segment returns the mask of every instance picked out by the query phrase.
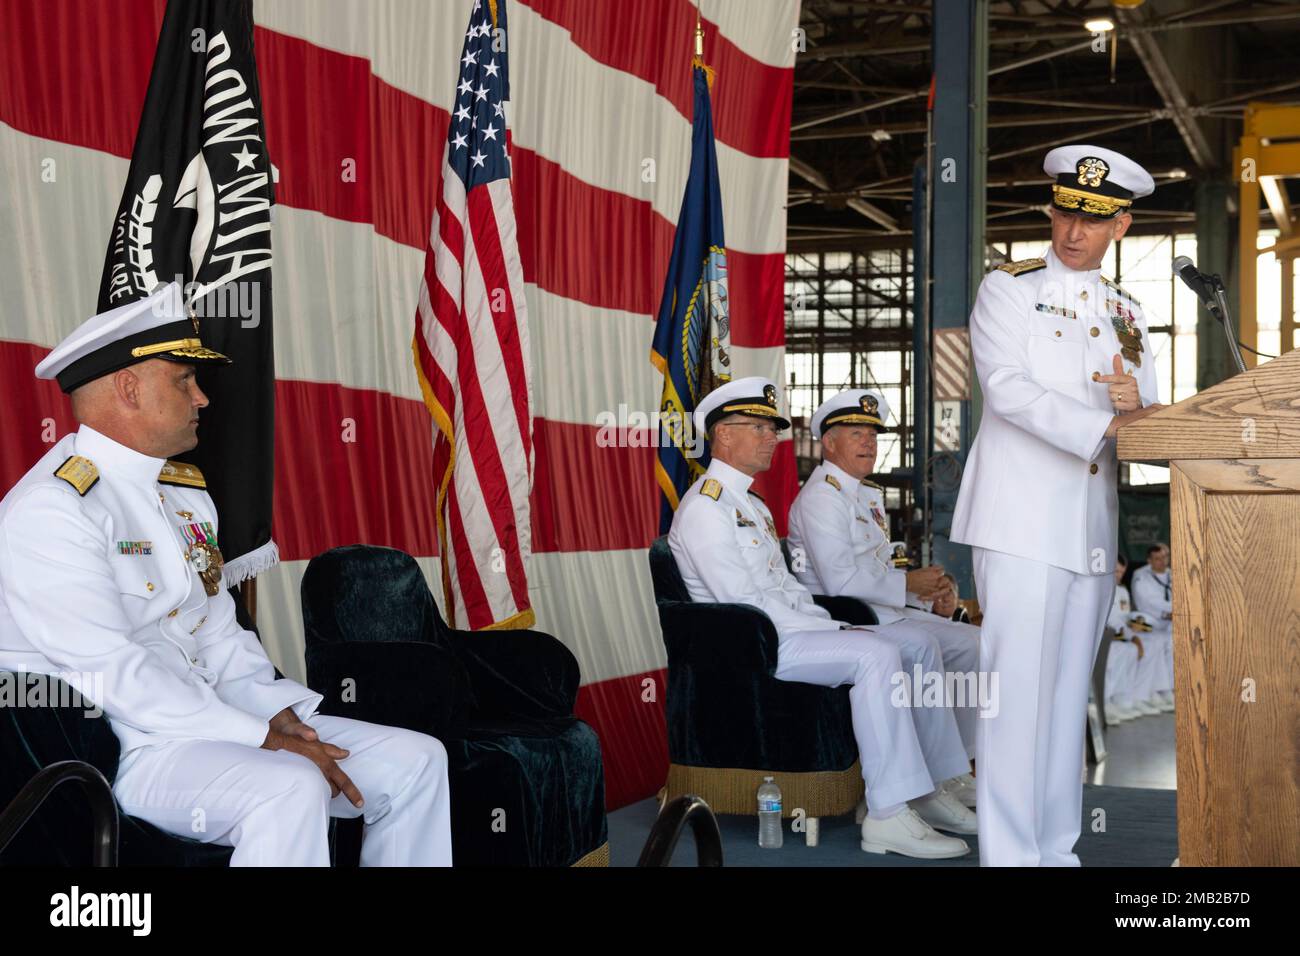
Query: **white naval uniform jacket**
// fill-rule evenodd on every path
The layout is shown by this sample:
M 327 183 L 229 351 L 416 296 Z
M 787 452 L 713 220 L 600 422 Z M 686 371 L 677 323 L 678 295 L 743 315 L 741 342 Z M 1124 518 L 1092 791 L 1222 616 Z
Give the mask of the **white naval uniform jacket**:
M 1112 606 L 1107 619 L 1107 626 L 1117 633 L 1122 633 L 1127 625 L 1129 614 L 1133 609 L 1128 589 L 1123 584 L 1117 584 L 1113 595 Z
M 809 592 L 787 569 L 772 515 L 761 499 L 749 492 L 752 478 L 716 458 L 680 500 L 667 538 L 690 596 L 694 601 L 748 604 L 762 611 L 771 619 L 780 638 L 801 631 L 837 629 L 842 625 L 814 602 Z
M 142 455 L 83 425 L 79 431 L 60 440 L 0 501 L 0 670 L 59 675 L 103 709 L 126 752 L 179 739 L 221 740 L 259 748 L 267 735 L 269 718 L 290 706 L 301 720 L 313 715 L 322 698 L 301 684 L 277 677 L 256 636 L 236 624 L 234 601 L 224 589 L 209 599 L 197 573 L 184 558 L 188 546 L 180 526 L 208 522 L 217 531 L 216 510 L 206 490 L 158 483 L 165 460 Z M 91 460 L 99 479 L 83 493 L 54 473 L 73 454 Z M 79 674 L 102 674 L 102 698 Z
M 1169 568 L 1160 576 L 1155 575 L 1149 565 L 1145 565 L 1134 571 L 1132 578 L 1133 599 L 1137 610 L 1145 614 L 1155 627 L 1172 629 L 1172 619 L 1164 615 L 1172 613 L 1172 573 Z
M 815 468 L 792 503 L 789 516 L 789 542 L 798 579 L 815 593 L 856 598 L 869 604 L 882 625 L 897 621 L 909 615 L 899 612 L 908 603 L 920 603 L 906 591 L 906 571 L 893 565 L 883 494 L 879 486 L 858 481 L 832 462 L 824 461 Z
M 951 540 L 1045 563 L 1082 574 L 1114 574 L 1117 545 L 1116 443 L 1103 437 L 1114 414 L 1107 383 L 1092 381 L 1093 374 L 1113 374 L 1113 358 L 1122 348 L 1110 315 L 1117 309 L 1131 315 L 1141 337 L 1140 367 L 1125 359 L 1124 369 L 1133 367 L 1143 407 L 1157 401 L 1153 351 L 1140 306 L 1096 271 L 1078 272 L 1060 263 L 1049 249 L 1044 267 L 1014 275 L 1001 269 L 992 271 L 981 284 L 970 320 L 971 347 L 984 402 L 978 433 L 966 463 L 952 525 Z

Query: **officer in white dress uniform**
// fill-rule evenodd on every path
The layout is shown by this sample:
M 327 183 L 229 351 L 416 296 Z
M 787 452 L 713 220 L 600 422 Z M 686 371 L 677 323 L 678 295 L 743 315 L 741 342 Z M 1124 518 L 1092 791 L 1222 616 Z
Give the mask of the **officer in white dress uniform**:
M 954 708 L 952 697 L 936 712 L 946 721 L 953 716 L 966 757 L 973 757 L 978 698 L 974 690 L 978 664 L 979 628 L 934 616 L 924 599 L 948 586 L 938 565 L 911 571 L 895 567 L 882 487 L 867 478 L 874 471 L 877 454 L 877 436 L 890 412 L 885 397 L 877 391 L 857 389 L 842 392 L 823 402 L 811 417 L 812 436 L 822 442 L 823 460 L 810 475 L 790 507 L 789 540 L 797 579 L 815 594 L 853 597 L 870 605 L 883 627 L 876 632 L 892 641 L 923 670 L 944 680 L 945 690 L 961 691 L 962 706 Z M 968 806 L 976 805 L 975 782 L 965 771 L 943 785 Z
M 896 645 L 871 631 L 834 621 L 787 569 L 772 514 L 750 487 L 754 475 L 769 468 L 779 435 L 790 423 L 779 414 L 775 384 L 764 378 L 751 376 L 728 383 L 707 394 L 694 412 L 695 428 L 709 437 L 711 464 L 681 499 L 667 539 L 692 600 L 750 604 L 770 617 L 779 639 L 776 679 L 835 687 L 849 684 L 853 726 L 867 793 L 868 814 L 861 823 L 862 849 L 876 853 L 894 852 L 921 858 L 949 858 L 970 852 L 965 841 L 937 833 L 934 826 L 959 832 L 973 830 L 974 814 L 937 784 L 967 770 L 966 758 L 954 733 L 946 736 L 939 721 L 914 722 L 910 714 L 910 678 Z
M 38 378 L 55 378 L 70 395 L 80 429 L 58 441 L 0 502 L 0 669 L 65 676 L 73 688 L 102 708 L 122 746 L 114 793 L 124 812 L 182 837 L 234 847 L 232 865 L 328 865 L 327 818 L 365 816 L 362 865 L 451 865 L 447 756 L 441 742 L 424 734 L 315 713 L 322 697 L 292 680 L 278 679 L 257 638 L 236 623 L 234 601 L 222 586 L 217 515 L 198 468 L 166 460 L 195 446 L 198 413 L 208 402 L 194 381 L 195 365 L 230 361 L 201 345 L 197 320 L 185 318 L 179 286 L 173 284 L 152 296 L 93 317 L 64 340 L 37 367 Z
M 1140 611 L 1132 611 L 1128 616 L 1124 633 L 1128 640 L 1141 643 L 1143 649 L 1136 671 L 1132 707 L 1141 716 L 1153 715 L 1174 710 L 1172 695 L 1172 666 L 1165 654 L 1160 635 L 1149 616 Z
M 952 527 L 951 540 L 970 545 L 981 609 L 981 670 L 998 673 L 1000 700 L 996 715 L 978 721 L 976 756 L 981 864 L 986 865 L 1079 865 L 1073 847 L 1081 830 L 1084 729 L 1092 664 L 1111 603 L 1117 545 L 1116 428 L 1151 413 L 1156 399 L 1154 364 L 1141 308 L 1133 298 L 1098 272 L 1105 250 L 1129 228 L 1131 200 L 1152 192 L 1153 180 L 1139 165 L 1113 151 L 1091 146 L 1067 146 L 1049 152 L 1043 168 L 1054 179 L 1051 247 L 1044 257 L 1001 266 L 982 281 L 970 321 L 971 345 L 984 400 L 981 422 L 965 468 Z
M 1165 710 L 1173 710 L 1172 597 L 1172 585 L 1169 548 L 1163 542 L 1148 548 L 1148 564 L 1135 570 L 1132 580 L 1134 604 L 1137 610 L 1144 612 L 1153 625 L 1148 644 L 1159 657 L 1161 664 L 1161 674 L 1158 685 L 1158 700 Z

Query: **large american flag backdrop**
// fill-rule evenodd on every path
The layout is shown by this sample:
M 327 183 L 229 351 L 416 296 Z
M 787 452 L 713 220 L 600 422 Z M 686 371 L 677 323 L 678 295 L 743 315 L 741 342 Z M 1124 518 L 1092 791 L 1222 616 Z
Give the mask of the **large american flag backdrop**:
M 601 736 L 611 809 L 655 792 L 665 775 L 663 650 L 645 553 L 657 530 L 654 431 L 639 415 L 656 410 L 661 382 L 646 359 L 689 161 L 694 4 L 684 0 L 515 0 L 509 6 L 510 164 L 530 337 L 535 465 L 528 584 L 538 628 L 560 637 L 579 657 L 583 682 L 577 710 Z M 280 174 L 274 223 L 277 433 L 274 533 L 283 561 L 258 579 L 258 623 L 271 656 L 288 676 L 304 677 L 299 582 L 308 559 L 330 547 L 359 542 L 397 547 L 417 556 L 440 603 L 442 595 L 434 506 L 432 429 L 412 360 L 412 333 L 471 0 L 255 0 L 256 44 L 268 151 Z M 93 311 L 105 246 L 128 166 L 164 7 L 162 0 L 8 0 L 0 6 L 0 172 L 5 183 L 0 218 L 0 487 L 7 489 L 73 422 L 65 397 L 31 373 L 48 349 Z M 728 245 L 734 374 L 783 378 L 783 260 L 789 124 L 798 0 L 703 0 L 705 60 L 719 71 L 712 96 Z M 757 485 L 782 522 L 795 487 L 790 442 L 783 442 L 774 470 Z M 611 419 L 625 425 L 618 443 L 604 442 Z

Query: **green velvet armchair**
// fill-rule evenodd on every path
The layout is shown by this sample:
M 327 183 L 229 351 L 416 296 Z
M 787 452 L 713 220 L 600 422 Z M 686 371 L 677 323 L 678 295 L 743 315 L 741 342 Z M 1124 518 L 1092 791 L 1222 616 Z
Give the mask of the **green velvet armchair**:
M 445 625 L 416 561 L 402 551 L 358 544 L 329 550 L 310 561 L 301 583 L 308 685 L 326 697 L 320 712 L 409 728 L 437 737 L 448 751 L 454 865 L 607 866 L 608 850 L 601 749 L 595 732 L 573 713 L 579 682 L 578 664 L 572 653 L 553 636 L 531 630 L 460 631 Z

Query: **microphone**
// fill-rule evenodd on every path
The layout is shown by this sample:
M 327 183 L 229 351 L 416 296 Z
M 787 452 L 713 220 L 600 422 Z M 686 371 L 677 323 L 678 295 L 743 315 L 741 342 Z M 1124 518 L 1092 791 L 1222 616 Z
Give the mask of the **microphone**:
M 1220 277 L 1216 275 L 1210 276 L 1200 271 L 1188 256 L 1178 256 L 1172 260 L 1171 269 L 1198 297 L 1207 308 L 1222 324 L 1228 343 L 1228 349 L 1238 372 L 1245 372 L 1246 368 L 1240 350 L 1244 346 L 1238 341 L 1227 303 L 1226 292 Z
M 1216 293 L 1217 279 L 1201 272 L 1188 256 L 1178 256 L 1172 260 L 1171 267 L 1188 288 L 1195 293 L 1198 297 L 1215 316 L 1222 319 Z

